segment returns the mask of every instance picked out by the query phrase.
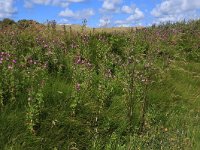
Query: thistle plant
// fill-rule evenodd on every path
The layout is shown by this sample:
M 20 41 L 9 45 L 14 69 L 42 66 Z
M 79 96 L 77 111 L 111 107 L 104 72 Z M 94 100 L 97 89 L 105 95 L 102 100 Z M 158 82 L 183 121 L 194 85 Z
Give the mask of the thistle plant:
M 11 70 L 8 75 L 10 80 L 10 84 L 9 88 L 10 94 L 10 100 L 12 103 L 15 102 L 16 98 L 16 93 L 15 89 L 16 91 L 15 84 L 14 70 L 13 68 L 10 68 Z
M 0 79 L 1 85 L 1 89 L 2 93 L 1 95 L 2 99 L 1 102 L 3 105 L 3 98 L 4 100 L 6 99 L 5 103 L 11 102 L 14 103 L 16 99 L 16 90 L 17 90 L 15 86 L 16 86 L 15 79 L 15 69 L 16 61 L 13 54 L 6 52 L 1 52 L 0 54 L 0 58 L 1 80 Z M 7 92 L 6 96 L 3 97 L 3 93 Z
M 2 108 L 3 108 L 4 104 L 3 104 L 3 89 L 2 89 L 2 81 L 0 80 L 0 110 L 2 110 Z M 1 78 L 0 78 L 1 79 Z
M 41 110 L 43 106 L 44 101 L 43 98 L 42 89 L 37 89 L 39 90 L 35 93 L 32 88 L 31 90 L 30 88 L 29 92 L 28 105 L 26 118 L 27 120 L 27 126 L 28 130 L 32 133 L 35 133 L 37 129 L 36 126 L 37 126 L 39 122 L 39 117 L 38 119 Z
M 87 25 L 87 19 L 83 19 L 82 24 L 82 34 Z
M 43 89 L 45 84 L 46 80 L 47 79 L 45 74 L 46 74 L 45 70 L 42 69 L 44 68 L 37 67 L 34 71 L 33 69 L 31 76 L 29 76 L 29 81 L 28 81 L 31 85 L 28 90 L 28 96 L 27 111 L 26 118 L 27 126 L 28 130 L 32 133 L 34 133 L 37 131 L 37 127 L 39 123 L 39 114 L 40 114 L 43 107 L 44 101 Z M 31 69 L 30 70 L 31 72 Z
M 26 28 L 20 27 L 20 23 L 10 27 L 0 30 L 0 129 L 0 149 L 86 149 L 97 150 L 104 149 L 108 150 L 143 149 L 198 149 L 199 126 L 197 126 L 199 119 L 199 59 L 199 22 L 170 24 L 141 28 L 127 30 L 123 32 L 108 33 L 94 29 L 89 33 L 85 31 L 87 21 L 84 20 L 81 32 L 63 27 L 63 31 L 57 31 L 55 22 L 49 22 L 48 26 L 40 25 L 35 27 L 27 22 Z

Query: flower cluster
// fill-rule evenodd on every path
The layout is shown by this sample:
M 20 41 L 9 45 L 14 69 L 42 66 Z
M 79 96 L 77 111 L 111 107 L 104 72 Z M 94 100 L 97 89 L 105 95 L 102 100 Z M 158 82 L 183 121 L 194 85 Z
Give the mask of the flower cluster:
M 84 65 L 87 67 L 91 67 L 92 65 L 90 62 L 80 56 L 76 56 L 75 58 L 75 62 L 74 60 L 75 64 Z
M 47 63 L 43 63 L 37 60 L 31 59 L 33 58 L 28 58 L 26 61 L 26 66 L 28 67 L 33 66 L 37 66 L 45 68 L 47 67 Z
M 14 59 L 14 55 L 7 52 L 0 52 L 0 65 L 5 64 L 7 64 L 8 68 L 9 69 L 11 69 L 15 66 L 13 65 L 17 63 L 17 62 L 15 58 Z

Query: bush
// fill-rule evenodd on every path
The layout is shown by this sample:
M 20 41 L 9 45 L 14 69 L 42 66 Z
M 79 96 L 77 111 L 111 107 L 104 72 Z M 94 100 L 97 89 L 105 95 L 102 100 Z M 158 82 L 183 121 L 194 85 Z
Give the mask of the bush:
M 6 27 L 10 26 L 14 24 L 16 24 L 14 20 L 8 18 L 4 18 L 6 19 L 2 19 L 4 20 L 0 22 L 0 24 L 2 27 Z
M 32 20 L 28 20 L 24 19 L 23 20 L 19 20 L 17 23 L 18 26 L 22 28 L 26 28 L 39 24 L 38 22 Z

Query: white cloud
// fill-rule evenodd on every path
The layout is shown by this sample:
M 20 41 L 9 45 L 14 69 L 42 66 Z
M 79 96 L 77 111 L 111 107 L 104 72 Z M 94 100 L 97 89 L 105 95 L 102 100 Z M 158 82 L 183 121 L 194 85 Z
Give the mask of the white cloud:
M 131 27 L 131 24 L 120 24 L 116 27 Z
M 59 20 L 58 23 L 60 25 L 71 25 L 71 24 L 68 19 L 62 18 L 64 19 Z
M 66 0 L 69 2 L 77 3 L 78 2 L 82 2 L 86 0 Z
M 130 14 L 134 13 L 135 7 L 136 9 L 135 5 L 131 5 L 131 6 L 124 5 L 123 7 L 122 5 L 121 11 L 124 13 Z
M 184 13 L 178 14 L 164 15 L 160 17 L 159 17 L 155 20 L 152 22 L 155 24 L 164 23 L 170 21 L 170 22 L 174 22 L 186 20 L 195 19 L 199 19 L 200 16 L 198 14 L 195 10 L 193 11 L 188 11 Z
M 51 0 L 32 0 L 33 3 L 38 4 L 43 4 L 47 5 L 51 3 Z
M 94 15 L 94 13 L 93 9 L 86 9 L 74 12 L 68 8 L 64 9 L 66 10 L 60 12 L 59 15 L 59 16 L 64 17 L 70 18 L 73 19 L 86 19 L 93 15 Z
M 181 5 L 182 1 L 178 0 L 173 0 L 175 1 L 169 0 L 165 1 L 164 0 L 161 4 L 157 5 L 156 6 L 151 12 L 152 15 L 156 17 L 159 17 L 163 15 L 168 15 L 177 13 L 181 13 L 183 11 L 181 7 Z
M 144 18 L 144 14 L 139 8 L 135 8 L 135 10 L 133 10 L 133 14 L 128 17 L 124 20 L 119 20 L 115 21 L 115 25 L 116 24 L 119 26 L 124 25 L 128 25 L 129 27 L 131 23 L 132 24 L 141 20 Z
M 0 19 L 11 17 L 13 14 L 17 12 L 17 9 L 13 6 L 14 2 L 14 0 L 4 0 L 2 1 L 0 0 Z
M 130 15 L 127 19 L 127 21 L 136 21 L 140 20 L 144 18 L 144 13 L 138 8 L 137 7 L 134 11 L 134 14 Z
M 69 5 L 69 1 L 63 0 L 52 0 L 52 5 L 55 5 L 63 7 L 67 7 Z
M 33 6 L 33 4 L 29 1 L 24 1 L 24 7 L 27 8 L 32 8 Z
M 122 2 L 122 0 L 104 0 L 102 6 L 103 7 L 99 10 L 102 12 L 115 12 L 119 11 L 120 7 L 119 6 Z
M 53 5 L 57 6 L 66 7 L 70 4 L 68 3 L 77 3 L 87 1 L 85 0 L 24 0 L 25 4 L 24 2 L 24 6 L 27 8 L 29 8 L 34 7 L 32 6 L 36 4 L 39 5 Z
M 110 25 L 111 21 L 109 18 L 101 18 L 99 21 L 99 27 L 108 27 Z
M 102 9 L 101 7 L 100 12 L 105 13 L 107 16 L 110 13 L 118 13 L 121 17 L 121 13 L 129 14 L 129 16 L 123 20 L 115 20 L 112 24 L 109 18 L 109 21 L 110 22 L 105 22 L 108 21 L 108 20 L 104 19 L 100 19 L 99 22 L 99 26 L 103 26 L 101 27 L 107 26 L 107 24 L 111 24 L 117 26 L 129 27 L 130 26 L 137 23 L 144 18 L 144 13 L 138 8 L 137 8 L 135 4 L 131 4 L 130 6 L 126 5 L 122 5 L 123 0 L 104 0 L 102 5 Z
M 66 18 L 75 19 L 86 19 L 93 15 L 94 15 L 94 11 L 91 9 L 86 9 L 80 10 L 75 12 L 68 8 L 69 4 L 72 3 L 78 3 L 88 1 L 86 0 L 24 0 L 25 4 L 23 5 L 27 8 L 30 8 L 34 6 L 35 5 L 45 5 L 60 6 L 66 8 L 58 14 L 61 17 L 65 17 L 62 19 L 65 19 L 65 20 L 61 20 L 61 24 L 63 22 L 65 23 L 66 22 L 67 24 L 66 20 Z
M 156 6 L 151 12 L 152 15 L 157 18 L 156 22 L 161 21 L 159 22 L 172 21 L 179 21 L 185 19 L 191 19 L 196 17 L 196 15 L 190 16 L 192 13 L 195 14 L 196 14 L 195 10 L 200 9 L 200 0 L 165 0 L 163 2 L 157 5 Z
M 64 9 L 66 10 L 60 12 L 59 15 L 59 16 L 66 17 L 75 17 L 76 14 L 71 10 L 68 8 Z

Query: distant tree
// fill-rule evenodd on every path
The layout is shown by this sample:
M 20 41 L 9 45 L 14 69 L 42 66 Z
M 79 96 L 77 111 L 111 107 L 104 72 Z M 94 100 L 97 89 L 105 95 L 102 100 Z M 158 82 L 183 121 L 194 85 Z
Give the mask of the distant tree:
M 29 20 L 23 19 L 24 20 L 19 20 L 17 23 L 19 27 L 26 28 L 30 26 L 30 24 Z
M 23 20 L 19 20 L 17 23 L 18 26 L 22 28 L 26 28 L 32 26 L 33 24 L 33 26 L 40 23 L 37 22 L 32 20 L 21 19 Z
M 5 27 L 10 26 L 14 24 L 16 24 L 14 20 L 8 18 L 4 18 L 6 19 L 2 19 L 4 20 L 0 22 L 1 26 L 1 27 Z
M 0 21 L 0 29 L 2 29 L 2 21 Z

